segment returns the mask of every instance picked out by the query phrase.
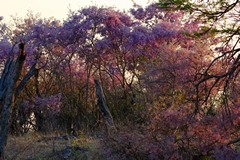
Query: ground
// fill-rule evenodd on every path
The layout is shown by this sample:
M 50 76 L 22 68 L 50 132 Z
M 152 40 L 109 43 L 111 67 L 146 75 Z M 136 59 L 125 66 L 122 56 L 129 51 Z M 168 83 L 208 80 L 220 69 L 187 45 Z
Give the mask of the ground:
M 107 158 L 101 154 L 100 145 L 101 138 L 93 136 L 87 136 L 82 134 L 75 137 L 61 138 L 55 138 L 60 136 L 53 135 L 44 135 L 36 133 L 29 133 L 23 136 L 17 136 L 9 136 L 6 148 L 5 149 L 5 158 L 8 160 L 44 160 L 42 159 L 55 160 L 68 159 L 73 160 L 77 159 L 86 160 L 103 160 Z

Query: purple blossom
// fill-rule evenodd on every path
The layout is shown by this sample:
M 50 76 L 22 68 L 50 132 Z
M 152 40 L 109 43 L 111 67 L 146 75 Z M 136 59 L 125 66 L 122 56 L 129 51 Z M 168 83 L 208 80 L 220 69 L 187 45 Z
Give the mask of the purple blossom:
M 138 8 L 136 9 L 131 9 L 130 11 L 133 16 L 137 19 L 141 20 L 146 17 L 146 14 L 148 13 L 145 12 L 143 8 Z
M 179 31 L 175 29 L 174 28 L 171 23 L 167 22 L 162 22 L 154 26 L 152 30 L 152 34 L 155 35 L 156 40 L 157 39 L 162 38 L 167 38 L 164 40 L 172 39 L 170 38 L 175 38 L 177 34 Z
M 36 111 L 42 111 L 46 114 L 52 116 L 58 114 L 60 111 L 61 103 L 62 105 L 61 98 L 62 98 L 61 93 L 53 95 L 46 97 L 36 97 L 34 103 L 32 103 L 26 100 L 23 103 L 23 104 L 26 108 L 27 109 L 32 109 Z
M 138 44 L 142 45 L 146 44 L 149 40 L 150 36 L 149 38 L 150 34 L 149 35 L 148 31 L 145 27 L 141 26 L 137 26 L 139 27 L 133 28 L 135 29 L 131 32 L 129 40 L 130 45 L 134 45 Z
M 103 40 L 98 40 L 95 45 L 95 48 L 99 51 L 104 52 L 106 49 L 110 47 L 111 43 L 110 41 L 106 39 L 101 39 Z

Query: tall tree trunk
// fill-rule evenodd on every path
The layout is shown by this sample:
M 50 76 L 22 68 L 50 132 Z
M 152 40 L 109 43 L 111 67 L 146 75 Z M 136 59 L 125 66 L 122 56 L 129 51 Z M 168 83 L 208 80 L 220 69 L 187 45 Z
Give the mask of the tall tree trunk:
M 34 115 L 36 119 L 36 123 L 37 131 L 42 131 L 43 127 L 44 120 L 44 116 L 42 112 L 40 111 L 34 111 Z M 34 75 L 34 82 L 36 95 L 40 98 L 41 96 L 39 89 L 39 82 L 38 80 L 39 74 L 38 70 Z

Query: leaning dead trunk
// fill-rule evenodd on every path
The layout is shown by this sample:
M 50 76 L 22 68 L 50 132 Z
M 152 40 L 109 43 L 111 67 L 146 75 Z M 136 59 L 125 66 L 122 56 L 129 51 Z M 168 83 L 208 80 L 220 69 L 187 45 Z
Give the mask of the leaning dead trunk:
M 18 80 L 21 73 L 26 56 L 25 51 L 25 44 L 20 42 L 19 47 L 19 53 L 17 59 L 15 60 L 13 55 L 13 51 L 14 45 L 9 55 L 4 67 L 0 80 L 0 159 L 4 159 L 4 148 L 6 144 L 7 140 L 8 130 L 10 117 L 11 115 L 11 111 L 14 105 L 16 98 L 24 87 L 25 85 L 32 76 L 33 75 L 40 70 L 35 68 L 36 64 L 35 62 L 28 72 L 23 78 L 21 82 L 20 82 L 18 86 L 16 86 Z
M 112 116 L 107 106 L 105 97 L 101 86 L 98 80 L 95 79 L 94 81 L 96 86 L 96 91 L 97 99 L 98 97 L 97 103 L 99 107 L 99 109 L 103 117 L 104 121 L 107 126 L 108 130 L 108 132 L 116 129 L 115 128 L 115 127 Z
M 1 79 L 1 105 L 0 130 L 0 156 L 3 160 L 4 156 L 4 147 L 6 143 L 7 139 L 8 132 L 8 128 L 11 111 L 12 108 L 14 104 L 14 97 L 15 93 L 16 83 L 20 75 L 24 61 L 25 61 L 26 55 L 24 51 L 25 46 L 26 45 L 22 43 L 20 44 L 19 45 L 19 54 L 15 62 L 14 61 L 14 56 L 9 55 L 9 56 L 5 65 L 4 71 L 3 71 Z
M 28 72 L 23 78 L 17 87 L 16 85 L 22 70 L 24 62 L 26 58 L 25 49 L 25 44 L 20 42 L 19 47 L 19 52 L 18 56 L 16 60 L 14 58 L 13 51 L 14 45 L 13 47 L 9 54 L 8 58 L 6 62 L 0 79 L 0 159 L 4 159 L 4 148 L 7 142 L 7 138 L 8 132 L 9 122 L 11 114 L 12 109 L 14 105 L 16 98 L 22 90 L 30 78 L 40 70 L 35 68 L 36 64 L 37 63 L 34 63 Z

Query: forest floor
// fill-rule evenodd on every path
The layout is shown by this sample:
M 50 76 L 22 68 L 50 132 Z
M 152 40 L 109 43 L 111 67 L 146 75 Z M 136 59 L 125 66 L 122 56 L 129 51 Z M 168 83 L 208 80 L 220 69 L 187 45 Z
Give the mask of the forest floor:
M 57 136 L 47 135 L 42 135 L 35 133 L 30 133 L 23 136 L 13 137 L 15 136 L 9 136 L 6 148 L 5 149 L 5 156 L 6 160 L 62 160 L 66 159 L 73 160 L 81 159 L 82 160 L 103 160 L 107 158 L 101 153 L 100 144 L 101 138 L 92 136 L 80 135 L 76 137 L 59 138 L 53 138 Z

